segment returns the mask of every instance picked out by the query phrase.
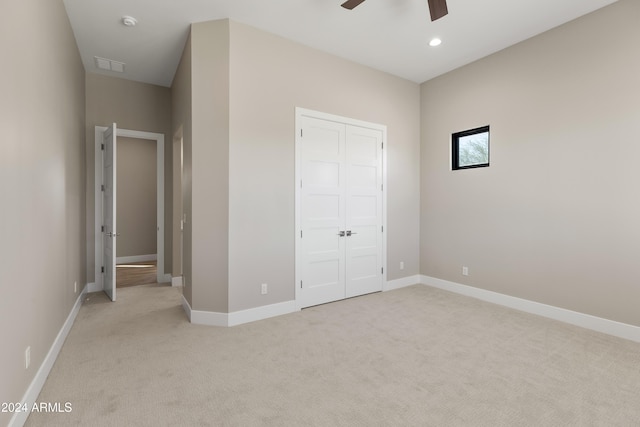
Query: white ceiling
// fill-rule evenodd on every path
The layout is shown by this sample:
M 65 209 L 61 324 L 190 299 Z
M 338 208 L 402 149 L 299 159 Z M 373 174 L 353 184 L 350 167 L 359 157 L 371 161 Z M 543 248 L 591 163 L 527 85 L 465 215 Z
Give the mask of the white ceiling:
M 612 3 L 617 0 L 448 0 L 449 15 L 430 23 L 427 0 L 368 0 L 351 11 L 340 7 L 342 0 L 65 0 L 65 5 L 86 71 L 106 74 L 163 86 L 170 86 L 188 34 L 190 23 L 226 18 L 247 24 L 301 43 L 404 78 L 420 83 Z M 97 70 L 94 55 L 125 63 L 125 74 Z M 120 22 L 123 15 L 131 15 L 139 21 L 137 27 L 126 27 Z M 427 41 L 436 36 L 444 41 L 439 47 L 431 48 Z

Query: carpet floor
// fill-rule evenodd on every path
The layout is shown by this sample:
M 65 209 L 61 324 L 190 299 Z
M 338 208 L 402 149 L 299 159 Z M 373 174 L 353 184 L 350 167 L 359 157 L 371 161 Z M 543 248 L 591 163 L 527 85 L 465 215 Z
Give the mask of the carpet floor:
M 31 413 L 26 426 L 459 426 L 640 426 L 640 344 L 420 285 L 309 308 L 300 312 L 228 328 L 191 325 L 182 309 L 179 289 L 155 284 L 121 289 L 114 304 L 101 294 L 89 294 L 37 401 L 71 403 L 71 413 Z

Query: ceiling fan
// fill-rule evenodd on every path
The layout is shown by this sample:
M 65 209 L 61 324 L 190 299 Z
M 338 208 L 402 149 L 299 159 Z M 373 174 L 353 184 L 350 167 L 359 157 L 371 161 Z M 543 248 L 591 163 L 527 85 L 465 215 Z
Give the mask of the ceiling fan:
M 428 0 L 429 8 L 431 16 L 431 22 L 439 19 L 448 14 L 446 0 Z M 351 10 L 366 0 L 348 0 L 341 5 L 341 6 L 347 9 Z

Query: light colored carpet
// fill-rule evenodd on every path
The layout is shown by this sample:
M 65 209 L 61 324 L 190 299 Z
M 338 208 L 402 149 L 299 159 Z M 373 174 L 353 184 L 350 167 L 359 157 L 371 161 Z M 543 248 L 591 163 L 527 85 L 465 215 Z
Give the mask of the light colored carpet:
M 640 344 L 600 334 L 421 285 L 310 308 L 297 313 L 229 328 L 190 325 L 181 307 L 179 289 L 155 285 L 119 289 L 119 301 L 111 304 L 101 295 L 92 293 L 80 312 L 38 401 L 72 403 L 71 413 L 31 413 L 26 426 L 459 426 L 640 426 Z

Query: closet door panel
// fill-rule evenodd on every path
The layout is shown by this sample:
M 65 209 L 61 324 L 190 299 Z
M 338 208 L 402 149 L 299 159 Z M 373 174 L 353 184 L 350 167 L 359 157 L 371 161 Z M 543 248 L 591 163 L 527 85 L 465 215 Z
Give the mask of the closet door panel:
M 347 126 L 346 135 L 346 225 L 347 235 L 345 256 L 346 260 L 346 296 L 350 297 L 382 290 L 382 141 L 382 131 L 353 126 Z
M 299 292 L 300 306 L 305 307 L 320 304 L 345 298 L 345 238 L 339 235 L 344 229 L 346 204 L 345 199 L 345 125 L 334 122 L 312 118 L 303 118 L 302 135 L 299 141 L 301 176 L 300 207 L 301 237 L 299 235 L 301 279 Z

